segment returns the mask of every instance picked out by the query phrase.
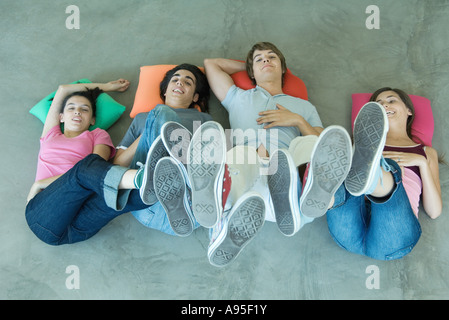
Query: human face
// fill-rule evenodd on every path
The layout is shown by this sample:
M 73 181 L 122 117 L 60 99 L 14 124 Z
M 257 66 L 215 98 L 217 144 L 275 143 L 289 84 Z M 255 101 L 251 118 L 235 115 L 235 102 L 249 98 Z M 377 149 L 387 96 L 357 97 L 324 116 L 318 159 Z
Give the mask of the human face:
M 67 100 L 66 104 L 63 111 L 60 115 L 60 120 L 64 125 L 64 132 L 82 132 L 88 130 L 89 126 L 95 124 L 95 119 L 93 116 L 92 106 L 87 98 L 80 96 L 73 96 Z
M 406 123 L 408 118 L 412 113 L 410 109 L 404 103 L 396 92 L 392 91 L 385 91 L 380 93 L 376 99 L 376 102 L 380 103 L 386 110 L 387 116 L 390 122 L 393 120 L 398 121 L 402 121 Z
M 284 70 L 282 70 L 282 65 L 279 56 L 271 50 L 255 50 L 253 56 L 253 69 L 254 77 L 257 83 L 260 83 L 267 80 L 273 81 L 274 80 L 282 81 L 282 75 Z
M 196 79 L 194 75 L 190 71 L 181 69 L 175 72 L 168 84 L 167 89 L 165 93 L 165 104 L 171 107 L 176 108 L 188 108 L 193 102 L 197 102 L 199 97 L 198 93 L 196 93 Z

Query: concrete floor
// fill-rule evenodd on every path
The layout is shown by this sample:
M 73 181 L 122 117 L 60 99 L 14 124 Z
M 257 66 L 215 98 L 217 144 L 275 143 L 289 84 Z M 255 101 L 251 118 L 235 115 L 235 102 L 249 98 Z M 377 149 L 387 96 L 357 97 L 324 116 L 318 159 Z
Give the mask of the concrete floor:
M 140 65 L 190 63 L 201 65 L 205 57 L 224 57 L 243 59 L 252 44 L 258 41 L 272 41 L 286 54 L 288 67 L 306 83 L 311 101 L 316 105 L 325 125 L 338 124 L 350 129 L 351 93 L 370 92 L 382 86 L 400 87 L 412 94 L 427 96 L 432 102 L 435 124 L 434 147 L 448 158 L 449 98 L 449 0 L 340 0 L 282 0 L 277 2 L 261 0 L 163 0 L 159 1 L 139 0 L 73 0 L 80 10 L 80 30 L 68 30 L 65 25 L 67 1 L 1 0 L 0 5 L 0 58 L 1 66 L 0 89 L 0 125 L 2 153 L 0 161 L 0 299 L 337 299 L 449 299 L 449 220 L 448 215 L 449 167 L 440 165 L 444 207 L 443 215 L 433 222 L 421 211 L 422 237 L 413 252 L 399 261 L 382 262 L 349 253 L 339 248 L 330 237 L 325 217 L 315 220 L 290 239 L 282 236 L 273 223 L 266 223 L 262 231 L 231 266 L 221 269 L 210 266 L 206 256 L 208 237 L 206 229 L 198 229 L 189 238 L 175 238 L 144 227 L 129 214 L 117 218 L 90 240 L 74 245 L 51 247 L 39 241 L 28 228 L 24 218 L 25 200 L 34 178 L 42 124 L 27 111 L 60 84 L 86 78 L 101 82 L 123 77 L 133 82 L 128 92 L 111 96 L 128 107 L 125 114 L 109 131 L 115 144 L 119 142 L 131 122 L 129 115 L 137 88 Z M 364 23 L 370 15 L 364 12 L 371 3 L 380 8 L 380 30 L 368 30 Z M 226 126 L 228 119 L 214 96 L 211 115 Z M 71 270 L 71 265 L 79 272 L 79 288 L 69 289 L 76 272 Z

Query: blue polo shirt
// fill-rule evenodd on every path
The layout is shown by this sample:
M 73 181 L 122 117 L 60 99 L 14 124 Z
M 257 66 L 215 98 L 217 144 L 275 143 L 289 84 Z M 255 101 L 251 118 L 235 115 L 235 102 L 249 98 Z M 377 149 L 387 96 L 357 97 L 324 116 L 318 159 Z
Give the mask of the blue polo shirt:
M 262 143 L 270 154 L 278 148 L 283 148 L 288 149 L 291 141 L 296 137 L 302 135 L 297 127 L 275 127 L 268 129 L 263 128 L 264 125 L 258 125 L 256 120 L 260 117 L 258 112 L 277 109 L 276 103 L 301 116 L 313 127 L 322 127 L 322 122 L 315 107 L 309 101 L 283 94 L 273 96 L 264 89 L 258 86 L 249 90 L 243 90 L 234 85 L 229 90 L 222 104 L 229 113 L 229 119 L 232 130 L 230 139 L 234 145 L 247 145 L 258 148 Z

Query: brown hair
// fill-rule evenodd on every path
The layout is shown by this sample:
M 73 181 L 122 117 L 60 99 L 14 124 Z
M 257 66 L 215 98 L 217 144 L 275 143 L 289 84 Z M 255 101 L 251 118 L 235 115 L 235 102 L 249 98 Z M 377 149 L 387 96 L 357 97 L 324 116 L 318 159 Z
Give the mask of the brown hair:
M 419 138 L 412 135 L 412 126 L 415 116 L 415 109 L 412 101 L 408 95 L 408 94 L 403 91 L 404 90 L 389 88 L 391 87 L 385 87 L 377 90 L 373 93 L 370 99 L 370 101 L 376 101 L 378 96 L 382 93 L 386 91 L 391 91 L 395 92 L 410 111 L 411 115 L 408 116 L 406 128 L 407 135 L 413 140 L 418 139 L 422 144 L 422 142 Z
M 246 61 L 246 70 L 253 84 L 256 85 L 256 80 L 254 79 L 253 64 L 253 56 L 255 51 L 257 50 L 261 51 L 262 50 L 270 50 L 274 52 L 280 59 L 283 72 L 282 79 L 282 87 L 284 84 L 284 76 L 287 69 L 285 58 L 281 51 L 273 44 L 269 42 L 259 42 L 254 45 L 248 53 Z
M 210 88 L 207 79 L 205 75 L 197 66 L 189 64 L 184 63 L 179 65 L 168 71 L 166 73 L 163 79 L 160 83 L 160 95 L 161 99 L 165 102 L 165 94 L 170 80 L 173 76 L 178 70 L 186 70 L 191 72 L 195 77 L 195 92 L 199 95 L 198 102 L 192 102 L 189 108 L 194 108 L 196 104 L 199 106 L 202 112 L 209 112 L 209 106 L 208 104 L 210 96 Z
M 61 105 L 61 111 L 59 112 L 63 113 L 66 106 L 68 100 L 72 97 L 76 96 L 80 96 L 85 98 L 90 102 L 92 111 L 92 116 L 96 118 L 96 107 L 97 99 L 103 92 L 102 90 L 97 87 L 93 89 L 88 89 L 87 87 L 85 91 L 83 91 L 73 92 L 65 97 Z

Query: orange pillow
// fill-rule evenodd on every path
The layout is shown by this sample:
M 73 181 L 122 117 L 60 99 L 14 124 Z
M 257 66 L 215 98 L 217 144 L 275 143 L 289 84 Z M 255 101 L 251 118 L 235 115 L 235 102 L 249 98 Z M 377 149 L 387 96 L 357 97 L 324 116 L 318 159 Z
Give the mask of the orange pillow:
M 178 65 L 153 65 L 151 66 L 142 66 L 140 69 L 140 74 L 139 81 L 132 110 L 131 109 L 130 117 L 133 118 L 139 113 L 151 111 L 157 104 L 162 104 L 164 103 L 160 96 L 160 83 L 163 79 L 166 73 Z M 199 67 L 201 71 L 205 72 L 203 67 Z
M 288 95 L 306 100 L 308 100 L 308 96 L 306 87 L 303 81 L 299 78 L 292 74 L 288 68 L 284 80 L 283 92 Z M 255 87 L 253 84 L 246 71 L 240 71 L 231 75 L 231 76 L 236 86 L 242 89 L 246 90 L 251 89 Z

